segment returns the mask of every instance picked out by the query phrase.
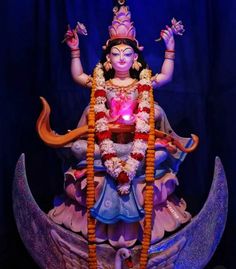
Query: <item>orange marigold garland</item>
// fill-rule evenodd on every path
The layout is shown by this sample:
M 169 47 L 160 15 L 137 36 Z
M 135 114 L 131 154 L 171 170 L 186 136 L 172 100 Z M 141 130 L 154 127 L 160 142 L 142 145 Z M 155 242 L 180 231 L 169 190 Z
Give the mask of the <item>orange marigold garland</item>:
M 153 193 L 154 170 L 155 152 L 154 146 L 155 144 L 155 129 L 154 106 L 153 90 L 151 87 L 151 70 L 144 69 L 140 75 L 140 83 L 138 88 L 139 94 L 143 105 L 139 106 L 141 116 L 143 112 L 149 114 L 149 123 L 150 127 L 148 136 L 146 135 L 146 131 L 138 133 L 136 129 L 135 138 L 137 140 L 148 140 L 146 156 L 146 180 L 145 199 L 144 206 L 145 214 L 144 229 L 140 262 L 140 268 L 145 269 L 148 258 L 148 250 L 150 245 L 152 226 Z M 90 210 L 93 206 L 95 201 L 94 172 L 94 150 L 96 121 L 103 119 L 106 113 L 102 111 L 95 111 L 95 105 L 99 106 L 100 98 L 104 98 L 105 92 L 101 90 L 104 86 L 105 80 L 104 82 L 103 72 L 99 63 L 94 70 L 94 76 L 88 121 L 88 140 L 87 163 L 87 210 L 88 232 L 88 242 L 89 257 L 88 261 L 90 269 L 97 269 L 96 246 L 96 236 L 95 232 L 96 224 L 95 219 L 90 215 Z M 105 130 L 99 133 L 98 140 L 110 139 L 110 131 Z M 142 160 L 144 156 L 138 152 L 132 152 L 130 157 L 138 162 Z M 127 174 L 121 171 L 119 175 L 121 184 L 127 183 Z M 103 161 L 112 158 L 114 154 L 103 154 Z
M 86 199 L 87 209 L 87 215 L 88 237 L 88 263 L 90 269 L 97 269 L 96 245 L 96 233 L 95 235 L 96 224 L 95 219 L 90 215 L 90 210 L 93 206 L 95 202 L 95 198 L 94 175 L 94 161 L 95 139 L 94 129 L 95 123 L 95 115 L 94 111 L 95 99 L 94 95 L 96 87 L 96 82 L 97 81 L 93 80 L 92 90 L 91 95 L 89 112 L 88 119 L 88 128 L 87 151 L 87 193 Z M 96 67 L 94 73 L 94 77 L 96 77 Z
M 145 172 L 146 180 L 145 197 L 144 204 L 145 216 L 143 234 L 142 247 L 140 261 L 140 269 L 145 269 L 147 265 L 148 257 L 148 250 L 150 245 L 152 228 L 152 219 L 153 201 L 153 197 L 154 189 L 153 191 L 154 174 L 155 152 L 155 120 L 154 103 L 153 88 L 150 91 L 150 116 L 149 120 L 150 130 L 148 141 L 148 146 L 146 156 L 146 174 Z M 146 79 L 150 81 L 151 77 L 151 72 L 152 71 L 148 70 L 146 75 Z

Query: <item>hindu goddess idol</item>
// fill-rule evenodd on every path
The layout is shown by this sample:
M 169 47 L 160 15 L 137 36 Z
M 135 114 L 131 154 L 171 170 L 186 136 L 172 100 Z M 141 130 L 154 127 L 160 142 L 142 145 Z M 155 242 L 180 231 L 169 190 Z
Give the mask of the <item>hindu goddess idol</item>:
M 112 24 L 109 28 L 110 39 L 106 42 L 101 60 L 96 66 L 92 76 L 84 73 L 80 59 L 79 39 L 78 32 L 86 32 L 84 26 L 80 24 L 73 30 L 69 29 L 64 37 L 71 51 L 71 72 L 74 80 L 80 85 L 91 88 L 91 100 L 89 105 L 85 110 L 77 126 L 77 130 L 84 130 L 79 136 L 73 135 L 74 130 L 68 133 L 69 138 L 65 140 L 63 145 L 71 148 L 71 153 L 77 159 L 65 173 L 65 198 L 57 202 L 49 214 L 50 218 L 55 222 L 71 230 L 84 236 L 89 242 L 90 265 L 95 262 L 96 244 L 106 242 L 116 248 L 124 247 L 128 248 L 138 244 L 142 244 L 142 249 L 140 265 L 144 269 L 149 246 L 161 240 L 167 232 L 175 231 L 180 225 L 189 221 L 192 217 L 186 210 L 186 202 L 182 199 L 178 199 L 174 194 L 175 186 L 178 185 L 177 173 L 180 165 L 187 153 L 192 151 L 197 145 L 197 137 L 183 138 L 177 135 L 172 129 L 162 108 L 154 101 L 153 90 L 162 86 L 171 81 L 174 69 L 175 47 L 174 34 L 181 35 L 184 31 L 182 23 L 172 19 L 172 24 L 161 31 L 160 38 L 165 42 L 166 48 L 164 60 L 160 72 L 153 75 L 144 60 L 141 53 L 143 49 L 136 39 L 136 32 L 131 19 L 131 15 L 127 6 L 122 5 L 118 8 L 114 8 L 114 16 Z M 38 125 L 39 133 L 42 124 L 39 118 Z

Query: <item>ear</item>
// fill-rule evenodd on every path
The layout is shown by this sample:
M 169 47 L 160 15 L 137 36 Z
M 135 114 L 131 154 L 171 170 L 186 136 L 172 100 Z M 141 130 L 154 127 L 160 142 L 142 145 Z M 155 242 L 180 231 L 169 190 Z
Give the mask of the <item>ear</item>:
M 134 55 L 134 60 L 137 60 L 138 58 L 138 54 L 136 52 Z
M 106 56 L 107 61 L 110 61 L 110 55 L 108 53 Z

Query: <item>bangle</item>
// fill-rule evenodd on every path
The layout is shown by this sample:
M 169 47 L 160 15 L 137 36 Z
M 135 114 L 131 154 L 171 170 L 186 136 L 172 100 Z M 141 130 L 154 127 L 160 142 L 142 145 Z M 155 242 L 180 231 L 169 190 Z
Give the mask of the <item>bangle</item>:
M 92 79 L 91 75 L 89 75 L 85 83 L 87 85 L 91 82 L 93 82 L 93 77 Z
M 74 49 L 71 49 L 71 56 L 72 60 L 74 58 L 80 58 L 80 49 L 78 48 Z
M 153 82 L 158 83 L 157 80 L 157 76 L 158 78 L 159 73 L 158 73 L 154 75 L 151 80 Z
M 165 53 L 165 59 L 174 60 L 175 58 L 175 51 L 173 50 L 166 50 Z

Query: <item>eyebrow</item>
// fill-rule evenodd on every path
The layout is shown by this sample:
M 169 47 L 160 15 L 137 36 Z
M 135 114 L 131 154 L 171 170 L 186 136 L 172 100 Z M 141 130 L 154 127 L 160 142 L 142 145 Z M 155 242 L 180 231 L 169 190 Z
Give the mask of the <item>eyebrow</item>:
M 119 52 L 123 51 L 124 52 L 127 50 L 131 50 L 131 53 L 132 51 L 133 53 L 132 48 L 125 48 L 124 50 L 120 50 L 120 49 L 116 47 L 112 47 L 112 49 L 115 49 L 119 51 Z

